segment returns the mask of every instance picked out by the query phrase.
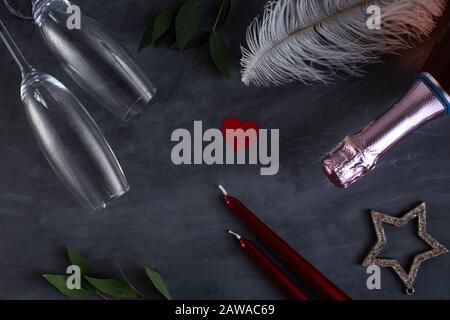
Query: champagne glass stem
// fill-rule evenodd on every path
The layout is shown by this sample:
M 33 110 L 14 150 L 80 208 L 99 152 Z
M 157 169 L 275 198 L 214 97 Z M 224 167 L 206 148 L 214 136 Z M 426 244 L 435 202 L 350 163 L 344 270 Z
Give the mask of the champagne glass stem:
M 31 65 L 28 62 L 25 58 L 6 28 L 2 21 L 0 19 L 0 36 L 3 41 L 11 54 L 20 68 L 20 69 L 23 75 L 24 74 L 32 69 Z

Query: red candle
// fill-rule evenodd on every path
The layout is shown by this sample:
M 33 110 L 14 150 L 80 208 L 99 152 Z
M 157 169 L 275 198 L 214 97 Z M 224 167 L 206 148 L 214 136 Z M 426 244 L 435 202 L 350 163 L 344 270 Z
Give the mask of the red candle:
M 286 264 L 289 269 L 297 275 L 304 284 L 322 299 L 331 300 L 350 300 L 351 298 L 323 275 L 312 265 L 283 240 L 272 230 L 267 226 L 252 212 L 247 208 L 236 198 L 229 196 L 225 189 L 221 186 L 218 187 L 223 193 L 226 204 L 257 237 L 263 243 L 282 261 Z
M 233 235 L 239 240 L 240 244 L 243 249 L 254 261 L 282 290 L 292 298 L 298 300 L 309 300 L 309 297 L 286 276 L 284 272 L 275 265 L 263 252 L 258 249 L 258 247 L 249 240 L 241 237 L 241 236 L 231 231 L 227 231 Z

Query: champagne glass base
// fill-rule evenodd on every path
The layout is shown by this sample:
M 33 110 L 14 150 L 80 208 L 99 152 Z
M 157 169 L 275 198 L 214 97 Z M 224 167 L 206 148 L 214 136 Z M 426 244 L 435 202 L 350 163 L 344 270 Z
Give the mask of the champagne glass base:
M 125 188 L 110 196 L 110 197 L 109 201 L 105 201 L 101 202 L 97 205 L 93 207 L 89 208 L 87 208 L 91 213 L 95 213 L 107 208 L 107 206 L 108 208 L 113 201 L 121 197 L 127 193 L 131 190 L 130 186 L 126 186 Z
M 129 121 L 143 111 L 148 107 L 154 102 L 154 98 L 149 99 L 145 96 L 141 96 L 135 103 L 135 104 L 130 107 L 127 111 L 122 118 L 122 120 L 127 121 Z
M 130 186 L 127 186 L 127 187 L 120 191 L 110 196 L 111 200 L 113 200 L 119 198 L 131 190 Z

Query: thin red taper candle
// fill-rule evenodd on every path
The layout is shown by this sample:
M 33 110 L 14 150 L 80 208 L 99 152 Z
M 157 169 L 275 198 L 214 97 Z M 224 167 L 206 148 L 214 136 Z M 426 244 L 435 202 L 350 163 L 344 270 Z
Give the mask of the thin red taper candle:
M 277 266 L 254 244 L 250 240 L 246 239 L 235 233 L 231 231 L 227 231 L 234 236 L 239 240 L 240 244 L 243 249 L 247 254 L 274 282 L 274 283 L 278 285 L 280 289 L 284 291 L 290 298 L 298 300 L 310 300 L 306 293 L 305 293 L 285 275 L 285 273 Z
M 312 265 L 283 240 L 272 230 L 266 225 L 252 212 L 241 203 L 237 198 L 230 196 L 222 186 L 218 187 L 223 193 L 226 204 L 257 237 L 263 243 L 294 273 L 298 276 L 302 283 L 317 295 L 320 299 L 329 300 L 351 300 L 350 297 L 322 274 Z

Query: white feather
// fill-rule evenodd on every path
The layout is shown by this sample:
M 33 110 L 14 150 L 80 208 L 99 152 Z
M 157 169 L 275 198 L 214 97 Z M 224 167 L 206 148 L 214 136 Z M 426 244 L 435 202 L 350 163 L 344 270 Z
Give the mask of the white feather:
M 249 27 L 246 35 L 247 47 L 242 47 L 242 81 L 247 85 L 252 84 L 264 86 L 279 85 L 297 80 L 307 83 L 314 81 L 328 83 L 340 70 L 357 76 L 362 74 L 361 67 L 369 63 L 378 62 L 381 53 L 394 52 L 410 46 L 415 41 L 430 33 L 435 25 L 435 17 L 442 15 L 446 5 L 446 0 L 276 0 L 267 2 L 262 18 L 256 18 Z M 377 5 L 381 10 L 381 29 L 370 30 L 366 24 L 370 16 L 366 9 L 371 5 Z

